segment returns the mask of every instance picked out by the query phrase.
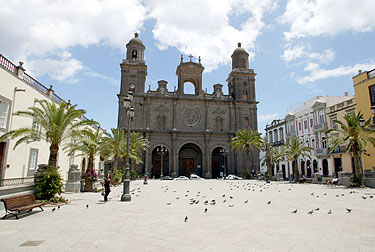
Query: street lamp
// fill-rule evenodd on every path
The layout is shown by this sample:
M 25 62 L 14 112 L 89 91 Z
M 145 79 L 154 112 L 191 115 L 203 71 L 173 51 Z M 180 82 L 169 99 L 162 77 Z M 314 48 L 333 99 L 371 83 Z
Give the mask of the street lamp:
M 365 122 L 365 119 L 363 118 L 362 117 L 359 121 L 361 127 L 363 127 Z
M 226 156 L 229 155 L 229 150 L 228 152 L 225 148 L 221 148 L 223 149 L 220 149 L 220 153 L 223 155 L 224 163 L 224 172 L 223 170 L 224 174 L 224 180 L 226 177 Z
M 128 91 L 127 95 L 126 96 L 123 101 L 123 105 L 125 109 L 128 121 L 127 130 L 127 141 L 126 156 L 125 173 L 125 177 L 123 185 L 123 193 L 121 197 L 121 201 L 131 201 L 131 196 L 129 192 L 130 190 L 130 175 L 129 154 L 130 124 L 131 120 L 134 116 L 134 110 L 131 105 L 131 104 L 133 100 L 133 95 L 131 91 Z
M 166 153 L 167 155 L 167 148 L 164 146 L 160 146 L 158 147 L 157 148 L 157 152 L 161 157 L 161 170 L 160 179 L 162 179 L 163 175 L 163 157 Z

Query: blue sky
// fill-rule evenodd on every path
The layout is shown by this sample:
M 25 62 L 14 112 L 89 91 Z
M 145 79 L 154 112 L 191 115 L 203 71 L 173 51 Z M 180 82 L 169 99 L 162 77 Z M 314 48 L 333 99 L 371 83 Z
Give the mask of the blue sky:
M 106 129 L 117 126 L 117 96 L 120 86 L 120 63 L 125 56 L 125 46 L 137 30 L 146 47 L 145 57 L 148 68 L 146 88 L 156 89 L 157 81 L 163 79 L 169 82 L 168 89 L 172 91 L 177 82 L 176 69 L 182 53 L 187 61 L 188 55 L 201 56 L 205 71 L 203 77 L 203 88 L 211 92 L 213 84 L 222 83 L 227 94 L 226 78 L 231 70 L 230 56 L 239 41 L 251 56 L 250 65 L 256 72 L 256 92 L 258 103 L 258 126 L 261 133 L 265 125 L 276 118 L 283 118 L 288 111 L 302 104 L 305 100 L 317 95 L 342 95 L 347 91 L 353 96 L 352 77 L 360 70 L 370 70 L 375 68 L 375 52 L 373 44 L 375 40 L 375 6 L 372 0 L 195 0 L 188 1 L 176 0 L 157 1 L 153 0 L 72 1 L 12 1 L 0 0 L 0 35 L 0 53 L 14 62 L 23 61 L 28 73 L 35 77 L 46 86 L 52 85 L 59 96 L 87 110 L 87 117 L 97 120 Z

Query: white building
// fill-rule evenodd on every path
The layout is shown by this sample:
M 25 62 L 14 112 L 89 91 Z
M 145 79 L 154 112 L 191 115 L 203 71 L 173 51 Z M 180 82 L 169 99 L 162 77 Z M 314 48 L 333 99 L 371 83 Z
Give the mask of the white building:
M 327 117 L 327 108 L 335 104 L 352 99 L 346 92 L 344 96 L 319 96 L 312 98 L 304 103 L 304 105 L 288 113 L 285 118 L 286 132 L 286 142 L 292 137 L 298 137 L 303 142 L 305 146 L 312 147 L 314 150 L 310 153 L 311 159 L 306 157 L 304 158 L 300 157 L 298 161 L 298 168 L 301 175 L 305 175 L 307 177 L 313 177 L 313 173 L 318 173 L 324 176 L 332 176 L 332 170 L 327 143 L 324 141 L 327 136 L 325 132 L 328 130 Z M 289 163 L 290 171 L 293 174 L 291 160 Z
M 282 149 L 286 142 L 285 133 L 285 120 L 278 119 L 271 121 L 271 124 L 267 124 L 265 129 L 267 136 L 267 141 L 278 149 L 279 153 L 283 150 Z M 290 175 L 290 172 L 287 160 L 285 156 L 284 159 L 279 162 L 278 167 L 275 163 L 272 172 L 272 176 L 276 176 L 277 172 L 282 171 L 283 173 L 283 178 L 284 180 L 288 180 Z
M 35 106 L 35 99 L 54 101 L 59 104 L 63 101 L 59 96 L 54 93 L 51 86 L 47 88 L 29 75 L 26 74 L 21 62 L 18 67 L 0 54 L 0 136 L 11 130 L 23 127 L 31 127 L 33 124 L 32 118 L 11 115 L 17 111 L 24 111 L 31 107 Z M 24 143 L 13 149 L 15 143 L 17 139 L 13 140 L 8 139 L 0 143 L 0 179 L 19 178 L 31 177 L 35 172 L 39 164 L 47 164 L 49 156 L 49 144 L 43 140 Z M 82 164 L 87 162 L 85 157 L 70 157 L 62 151 L 62 146 L 60 146 L 60 150 L 58 154 L 58 166 L 60 166 L 60 172 L 66 180 L 70 165 L 75 164 L 82 168 Z M 98 157 L 95 157 L 95 165 L 96 169 L 100 169 L 102 165 Z

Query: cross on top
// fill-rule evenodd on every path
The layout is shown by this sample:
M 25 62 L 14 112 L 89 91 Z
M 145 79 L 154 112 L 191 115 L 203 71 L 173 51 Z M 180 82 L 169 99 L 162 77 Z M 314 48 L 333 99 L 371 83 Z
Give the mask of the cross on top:
M 191 53 L 188 57 L 190 58 L 190 62 L 192 62 L 193 55 L 192 57 Z

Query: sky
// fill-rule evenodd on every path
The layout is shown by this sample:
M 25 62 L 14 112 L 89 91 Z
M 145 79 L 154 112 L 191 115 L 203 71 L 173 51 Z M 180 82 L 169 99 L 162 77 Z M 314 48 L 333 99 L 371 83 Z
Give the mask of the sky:
M 375 34 L 375 0 L 162 0 L 80 0 L 31 0 L 27 1 L 13 0 L 0 0 L 0 53 L 15 63 L 23 61 L 26 72 L 46 86 L 52 85 L 59 96 L 86 110 L 88 118 L 98 121 L 103 129 L 108 130 L 117 126 L 118 101 L 117 97 L 120 87 L 120 64 L 125 57 L 125 46 L 137 31 L 146 48 L 145 58 L 148 69 L 146 89 L 156 90 L 158 80 L 167 80 L 170 92 L 177 84 L 176 70 L 181 53 L 186 61 L 191 53 L 195 62 L 200 55 L 204 67 L 203 88 L 212 93 L 214 83 L 224 84 L 223 91 L 227 94 L 226 79 L 231 70 L 231 55 L 238 42 L 250 53 L 250 66 L 256 73 L 256 97 L 258 103 L 258 132 L 263 132 L 266 124 L 274 119 L 283 118 L 287 112 L 301 105 L 313 96 L 354 94 L 352 78 L 359 70 L 368 71 L 375 68 L 375 52 L 374 48 Z

